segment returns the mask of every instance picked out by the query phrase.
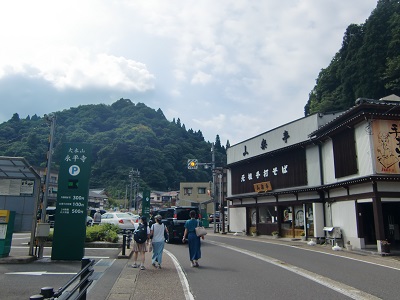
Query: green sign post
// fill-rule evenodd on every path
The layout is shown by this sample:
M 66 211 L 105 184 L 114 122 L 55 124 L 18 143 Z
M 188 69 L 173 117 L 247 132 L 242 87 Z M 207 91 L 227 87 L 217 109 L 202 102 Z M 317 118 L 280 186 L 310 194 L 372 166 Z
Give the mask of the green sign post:
M 84 247 L 86 235 L 86 221 L 89 191 L 89 180 L 91 168 L 91 145 L 80 143 L 68 143 L 63 145 L 62 159 L 60 166 L 58 181 L 58 188 L 53 240 L 51 260 L 81 260 L 84 256 Z
M 142 215 L 147 217 L 148 221 L 149 220 L 150 214 L 150 192 L 149 190 L 145 190 L 143 191 L 142 208 Z

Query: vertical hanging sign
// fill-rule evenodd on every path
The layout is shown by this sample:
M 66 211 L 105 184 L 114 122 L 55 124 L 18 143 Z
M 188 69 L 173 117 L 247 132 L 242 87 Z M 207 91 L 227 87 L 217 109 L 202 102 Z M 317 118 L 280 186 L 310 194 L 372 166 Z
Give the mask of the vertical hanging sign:
M 150 192 L 149 190 L 145 190 L 143 191 L 142 208 L 142 215 L 147 217 L 148 221 L 149 220 L 150 214 Z
M 51 260 L 81 260 L 84 256 L 84 247 L 86 235 L 86 221 L 89 191 L 89 180 L 91 168 L 91 145 L 80 143 L 68 143 L 63 145 L 62 158 L 59 171 L 57 200 L 55 217 L 53 241 Z

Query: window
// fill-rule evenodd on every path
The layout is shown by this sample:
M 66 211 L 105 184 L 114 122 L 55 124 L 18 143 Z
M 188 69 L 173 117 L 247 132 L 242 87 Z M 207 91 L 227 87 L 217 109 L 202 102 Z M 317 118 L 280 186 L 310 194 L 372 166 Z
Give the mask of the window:
M 206 194 L 206 188 L 204 187 L 199 187 L 198 190 L 198 194 Z
M 270 224 L 275 223 L 277 223 L 277 213 L 275 209 L 275 207 L 260 207 L 259 209 L 259 213 L 260 223 Z
M 332 137 L 333 148 L 335 171 L 335 178 L 339 178 L 355 174 L 358 172 L 357 164 L 356 145 L 355 146 L 354 129 L 352 128 L 342 132 L 336 136 Z
M 191 187 L 189 188 L 184 188 L 184 195 L 189 195 L 189 197 L 192 193 L 192 188 Z

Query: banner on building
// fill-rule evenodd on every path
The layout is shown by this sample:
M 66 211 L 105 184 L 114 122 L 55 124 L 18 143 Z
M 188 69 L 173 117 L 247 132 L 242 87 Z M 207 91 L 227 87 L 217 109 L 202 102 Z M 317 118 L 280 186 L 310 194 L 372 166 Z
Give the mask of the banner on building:
M 376 173 L 389 174 L 400 174 L 400 130 L 399 126 L 400 123 L 393 120 L 374 120 L 372 125 L 373 127 L 373 145 L 374 149 L 375 163 Z

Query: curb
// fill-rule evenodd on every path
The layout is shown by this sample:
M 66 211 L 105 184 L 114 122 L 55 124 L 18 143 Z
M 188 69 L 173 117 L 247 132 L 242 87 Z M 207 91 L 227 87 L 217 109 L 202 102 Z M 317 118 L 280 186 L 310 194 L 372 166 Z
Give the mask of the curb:
M 0 264 L 23 264 L 30 263 L 37 260 L 37 257 L 35 256 L 17 256 L 19 257 L 11 256 L 6 256 L 8 257 L 4 257 L 0 258 Z
M 131 249 L 126 249 L 125 253 L 124 255 L 122 250 L 118 255 L 118 259 L 130 259 L 133 253 L 133 250 Z

